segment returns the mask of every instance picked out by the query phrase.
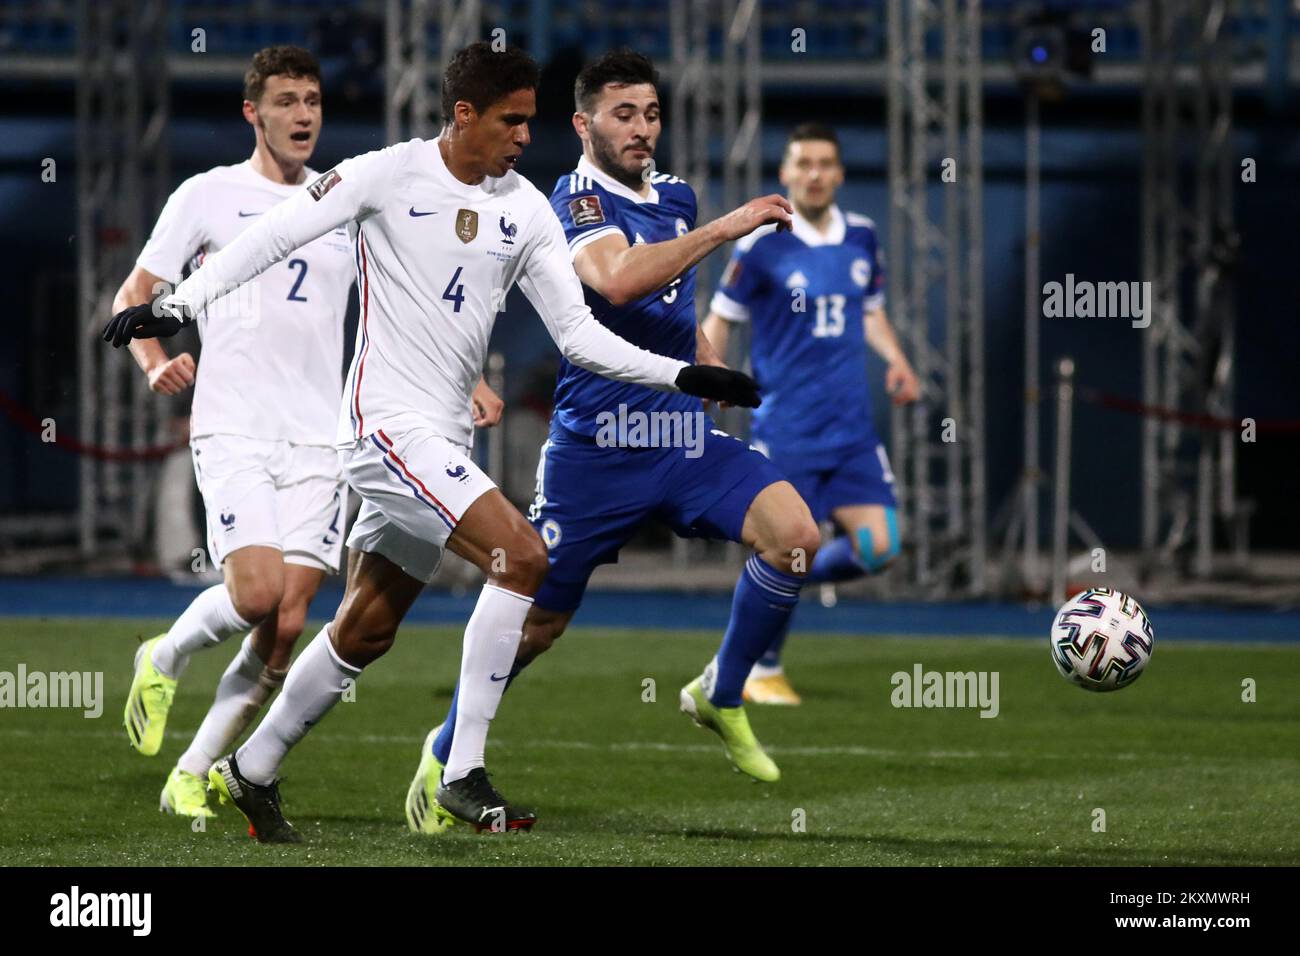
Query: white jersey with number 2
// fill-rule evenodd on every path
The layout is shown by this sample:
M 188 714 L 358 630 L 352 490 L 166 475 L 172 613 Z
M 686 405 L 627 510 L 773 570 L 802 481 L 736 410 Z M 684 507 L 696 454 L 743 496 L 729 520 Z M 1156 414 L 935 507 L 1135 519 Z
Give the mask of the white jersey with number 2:
M 178 287 L 171 300 L 198 309 L 234 286 L 245 282 L 312 240 L 346 223 L 352 240 L 361 310 L 355 352 L 339 415 L 336 443 L 342 449 L 381 429 L 430 427 L 457 445 L 468 448 L 472 437 L 471 393 L 481 374 L 491 331 L 508 290 L 517 282 L 567 359 L 576 364 L 614 378 L 669 391 L 685 363 L 637 348 L 612 333 L 591 315 L 572 265 L 563 230 L 545 196 L 515 171 L 468 186 L 448 171 L 436 141 L 414 140 L 346 160 L 270 211 Z
M 323 232 L 314 242 L 306 243 L 239 293 L 214 302 L 199 316 L 198 327 L 203 345 L 195 389 L 191 433 L 195 438 L 216 434 L 326 446 L 333 445 L 340 389 L 344 319 L 353 272 L 348 235 L 341 229 Z M 188 263 L 206 268 L 206 263 L 280 203 L 302 193 L 317 174 L 309 170 L 306 183 L 294 185 L 276 183 L 257 173 L 248 160 L 236 165 L 217 167 L 186 180 L 169 198 L 136 264 L 174 285 Z

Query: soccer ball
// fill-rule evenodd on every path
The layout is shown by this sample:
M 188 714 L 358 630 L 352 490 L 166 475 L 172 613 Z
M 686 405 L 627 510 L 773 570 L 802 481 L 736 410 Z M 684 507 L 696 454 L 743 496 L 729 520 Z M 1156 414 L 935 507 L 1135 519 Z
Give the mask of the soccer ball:
M 1053 661 L 1063 677 L 1084 689 L 1095 691 L 1112 691 L 1128 686 L 1142 674 L 1153 652 L 1154 636 L 1150 619 L 1135 599 L 1117 590 L 1092 588 L 1075 595 L 1060 608 L 1052 625 L 1050 641 Z

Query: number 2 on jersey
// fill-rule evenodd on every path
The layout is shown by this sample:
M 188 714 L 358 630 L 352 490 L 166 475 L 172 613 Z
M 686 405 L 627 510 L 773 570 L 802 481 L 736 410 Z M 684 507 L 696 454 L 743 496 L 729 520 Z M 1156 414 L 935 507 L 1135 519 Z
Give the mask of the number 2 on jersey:
M 442 298 L 455 303 L 453 311 L 457 313 L 460 311 L 462 303 L 464 299 L 463 290 L 463 284 L 456 284 L 464 267 L 458 266 L 444 291 Z
M 308 301 L 306 297 L 298 295 L 298 291 L 306 277 L 308 269 L 308 264 L 305 260 L 299 259 L 291 259 L 287 264 L 290 269 L 300 266 L 301 268 L 295 281 L 287 297 L 287 301 L 300 302 L 304 302 Z

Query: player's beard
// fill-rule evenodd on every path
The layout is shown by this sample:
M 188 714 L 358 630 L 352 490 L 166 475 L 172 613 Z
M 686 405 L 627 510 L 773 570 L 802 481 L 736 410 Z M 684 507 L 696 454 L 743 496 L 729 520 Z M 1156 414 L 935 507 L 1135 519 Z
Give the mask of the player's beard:
M 809 205 L 805 205 L 795 204 L 795 211 L 804 219 L 809 222 L 816 222 L 822 218 L 834 203 L 834 195 L 832 194 L 831 198 L 819 206 L 814 207 Z
M 639 189 L 643 182 L 641 169 L 631 173 L 622 165 L 619 151 L 610 141 L 602 137 L 592 127 L 590 134 L 593 152 L 597 167 L 616 180 L 632 189 Z M 651 160 L 654 155 L 651 150 Z

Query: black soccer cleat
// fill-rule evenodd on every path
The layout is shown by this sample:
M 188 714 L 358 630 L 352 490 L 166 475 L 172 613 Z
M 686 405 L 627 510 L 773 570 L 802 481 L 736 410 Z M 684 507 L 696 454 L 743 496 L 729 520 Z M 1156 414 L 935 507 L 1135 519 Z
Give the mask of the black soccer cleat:
M 529 831 L 536 822 L 536 814 L 532 811 L 513 806 L 491 785 L 486 769 L 473 768 L 466 776 L 449 784 L 440 781 L 436 794 L 438 804 L 459 819 L 468 823 L 479 833 Z
M 263 843 L 301 843 L 304 839 L 282 815 L 277 780 L 266 786 L 255 785 L 240 776 L 235 758 L 233 754 L 216 761 L 208 772 L 209 789 L 217 793 L 221 803 L 233 803 L 250 823 L 250 835 Z

